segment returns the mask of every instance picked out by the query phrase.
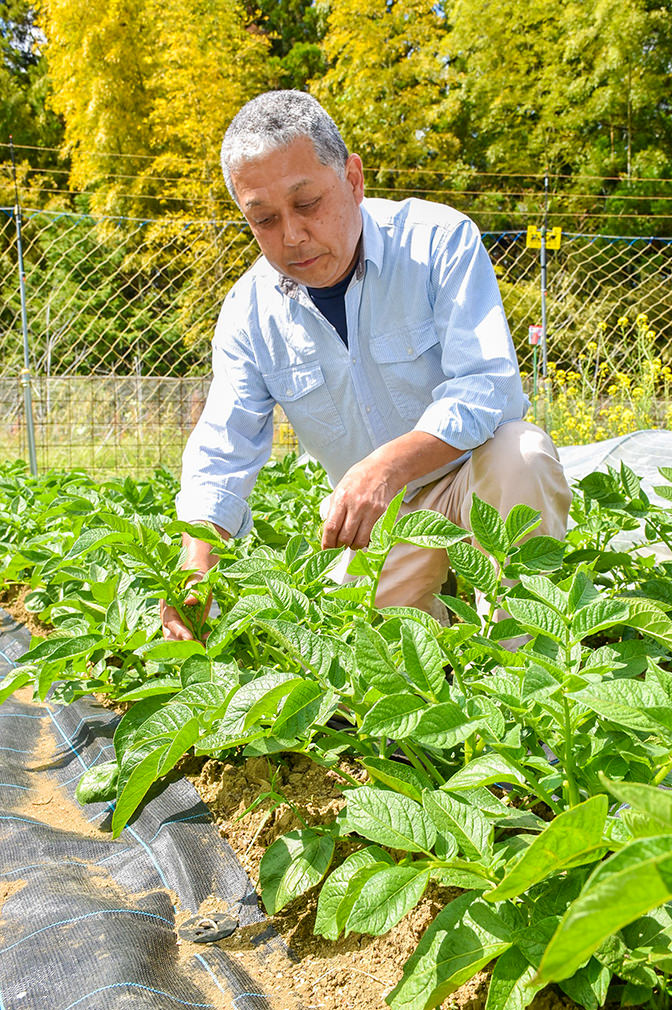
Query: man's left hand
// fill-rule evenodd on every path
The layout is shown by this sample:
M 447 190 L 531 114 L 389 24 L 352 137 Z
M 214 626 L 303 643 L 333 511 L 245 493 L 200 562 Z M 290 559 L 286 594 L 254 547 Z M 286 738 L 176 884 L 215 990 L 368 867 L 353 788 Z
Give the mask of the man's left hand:
M 394 497 L 404 486 L 459 458 L 462 452 L 435 436 L 424 432 L 414 430 L 379 447 L 347 471 L 330 497 L 322 538 L 322 548 L 347 546 L 354 550 L 367 548 L 374 523 L 383 514 Z
M 398 486 L 387 462 L 375 458 L 373 453 L 354 465 L 346 472 L 329 499 L 329 508 L 322 535 L 322 548 L 347 546 L 354 550 L 365 548 L 369 543 L 371 531 L 376 521 L 384 512 L 402 485 Z

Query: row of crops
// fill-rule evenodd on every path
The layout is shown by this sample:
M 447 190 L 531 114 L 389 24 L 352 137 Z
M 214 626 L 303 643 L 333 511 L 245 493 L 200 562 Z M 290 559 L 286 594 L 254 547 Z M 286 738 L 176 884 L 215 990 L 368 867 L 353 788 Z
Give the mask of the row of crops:
M 20 463 L 0 468 L 0 564 L 4 584 L 28 586 L 25 605 L 54 630 L 32 647 L 0 687 L 0 700 L 32 683 L 37 697 L 65 703 L 92 692 L 126 704 L 114 736 L 116 760 L 87 771 L 79 786 L 80 799 L 112 801 L 112 834 L 117 837 L 154 782 L 169 773 L 186 753 L 236 760 L 298 752 L 325 767 L 342 770 L 345 804 L 334 820 L 289 832 L 270 845 L 261 863 L 259 888 L 270 915 L 311 889 L 320 887 L 315 932 L 331 940 L 352 932 L 381 936 L 415 906 L 431 883 L 455 890 L 425 933 L 388 1000 L 393 1010 L 429 1010 L 492 961 L 487 1010 L 521 1010 L 550 982 L 587 1010 L 615 1001 L 622 1006 L 668 1006 L 672 958 L 672 560 L 672 510 L 651 503 L 628 467 L 587 476 L 576 489 L 567 539 L 528 536 L 538 524 L 535 510 L 518 504 L 505 519 L 475 498 L 470 522 L 481 551 L 459 529 L 437 513 L 418 512 L 397 520 L 399 496 L 374 528 L 370 544 L 351 564 L 358 582 L 338 587 L 328 576 L 339 550 L 319 551 L 318 502 L 326 492 L 322 470 L 289 457 L 266 467 L 254 493 L 255 532 L 238 544 L 221 543 L 210 527 L 187 526 L 173 518 L 174 479 L 163 470 L 151 481 L 113 480 L 98 485 L 81 472 L 53 473 L 34 480 Z M 407 608 L 376 609 L 373 603 L 381 567 L 393 544 L 446 548 L 459 581 L 456 595 L 443 597 L 454 619 L 446 628 L 423 612 Z M 186 530 L 216 544 L 222 559 L 199 586 L 220 608 L 188 643 L 161 639 L 158 599 L 184 609 L 188 574 L 181 570 L 180 534 Z M 661 468 L 659 495 L 672 502 L 672 469 Z M 638 549 L 611 546 L 623 531 L 639 534 Z M 491 608 L 483 621 L 473 606 L 474 589 L 482 593 Z M 521 634 L 529 641 L 513 653 L 501 643 Z M 503 597 L 510 619 L 493 620 Z M 348 774 L 355 762 L 367 777 Z

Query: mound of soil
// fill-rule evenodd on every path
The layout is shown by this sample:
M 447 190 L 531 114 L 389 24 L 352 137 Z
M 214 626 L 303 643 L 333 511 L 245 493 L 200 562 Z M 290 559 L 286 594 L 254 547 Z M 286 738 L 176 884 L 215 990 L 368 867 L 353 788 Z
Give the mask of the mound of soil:
M 313 934 L 318 889 L 299 898 L 270 919 L 296 961 L 293 966 L 282 951 L 268 961 L 262 976 L 254 952 L 254 937 L 265 928 L 264 924 L 241 929 L 220 944 L 253 973 L 284 1010 L 385 1010 L 385 998 L 400 979 L 403 965 L 413 952 L 426 928 L 439 912 L 458 892 L 433 885 L 413 911 L 385 936 L 375 937 L 353 934 L 334 943 Z M 331 820 L 343 806 L 342 790 L 348 783 L 334 770 L 325 770 L 301 755 L 288 754 L 281 762 L 272 764 L 267 758 L 253 758 L 234 764 L 207 760 L 199 769 L 194 762 L 187 762 L 184 770 L 211 811 L 221 833 L 233 849 L 256 886 L 261 858 L 274 839 L 295 828 Z M 486 969 L 444 1001 L 442 1010 L 483 1010 L 486 1004 L 489 973 Z M 569 1010 L 577 1004 L 550 988 L 538 994 L 531 1006 L 532 1010 Z M 352 776 L 364 781 L 366 774 L 358 765 L 344 768 Z M 349 851 L 344 848 L 338 853 L 342 859 Z

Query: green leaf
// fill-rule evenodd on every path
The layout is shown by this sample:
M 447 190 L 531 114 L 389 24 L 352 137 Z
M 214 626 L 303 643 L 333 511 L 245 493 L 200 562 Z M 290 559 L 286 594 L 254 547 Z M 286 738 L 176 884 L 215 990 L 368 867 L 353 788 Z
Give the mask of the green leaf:
M 642 732 L 653 733 L 669 735 L 672 730 L 672 709 L 660 705 L 660 700 L 650 685 L 641 681 L 619 680 L 606 680 L 593 684 L 570 696 L 604 718 L 623 726 Z
M 80 779 L 75 791 L 76 799 L 83 805 L 98 802 L 106 802 L 114 798 L 116 791 L 119 772 L 119 766 L 116 760 L 89 767 L 84 773 Z
M 400 519 L 394 527 L 392 538 L 393 543 L 401 542 L 429 548 L 447 549 L 450 545 L 469 536 L 468 531 L 462 529 L 440 514 L 430 510 L 419 510 L 410 513 Z
M 304 568 L 302 574 L 302 579 L 304 586 L 308 586 L 318 582 L 322 582 L 331 568 L 335 565 L 337 561 L 343 554 L 344 548 L 332 548 L 323 550 L 314 555 L 309 559 Z
M 554 570 L 561 567 L 567 546 L 564 542 L 551 537 L 541 535 L 530 538 L 518 547 L 515 554 L 511 559 L 533 571 Z
M 523 955 L 517 947 L 510 947 L 496 961 L 490 980 L 485 1010 L 524 1010 L 532 1001 L 535 995 L 545 985 L 536 980 L 536 970 Z
M 672 896 L 672 854 L 669 835 L 659 837 L 635 840 L 599 865 L 589 878 L 580 894 L 569 906 L 543 957 L 539 970 L 539 978 L 547 982 L 568 978 L 588 959 L 605 939 L 650 910 L 669 901 Z
M 331 836 L 320 834 L 310 829 L 302 829 L 290 832 L 275 841 L 266 851 L 261 861 L 259 873 L 259 884 L 262 900 L 269 915 L 275 914 L 297 897 L 320 882 L 326 873 L 332 860 L 335 842 Z
M 450 563 L 455 572 L 471 585 L 482 592 L 487 596 L 491 596 L 496 590 L 497 584 L 497 572 L 490 558 L 471 544 L 461 542 L 457 542 L 450 547 L 449 552 Z
M 425 788 L 432 787 L 431 778 L 413 767 L 402 762 L 380 757 L 367 757 L 361 762 L 368 772 L 371 778 L 420 803 L 422 802 L 422 793 Z
M 7 674 L 0 684 L 0 704 L 13 694 L 17 690 L 23 687 L 33 679 L 33 671 L 22 667 Z
M 514 925 L 511 906 L 492 907 L 471 892 L 461 895 L 445 907 L 427 929 L 414 953 L 404 966 L 402 979 L 386 999 L 393 1010 L 431 1010 L 471 978 L 490 961 L 504 953 L 511 946 Z
M 407 676 L 420 692 L 434 699 L 445 683 L 444 658 L 434 637 L 421 625 L 413 621 L 406 621 L 402 624 L 401 633 L 402 657 Z
M 495 507 L 474 495 L 472 501 L 470 513 L 470 526 L 474 536 L 484 551 L 503 561 L 510 549 L 509 539 L 504 521 Z
M 426 701 L 416 696 L 408 694 L 397 694 L 384 697 L 374 704 L 364 718 L 361 727 L 361 734 L 377 737 L 389 737 L 395 740 L 403 739 L 411 734 L 427 705 Z
M 628 599 L 629 615 L 624 623 L 652 637 L 667 647 L 672 647 L 672 622 L 665 612 L 652 601 L 639 599 Z
M 243 735 L 248 728 L 248 713 L 258 701 L 266 696 L 269 692 L 273 692 L 272 703 L 277 703 L 275 689 L 280 688 L 280 694 L 290 691 L 301 679 L 294 674 L 286 671 L 267 670 L 249 682 L 237 688 L 232 692 L 226 711 L 213 727 L 212 739 L 207 746 L 216 749 L 216 740 L 221 740 L 221 748 L 229 746 L 228 741 Z
M 319 635 L 306 627 L 286 621 L 257 619 L 255 623 L 264 629 L 319 679 L 327 679 L 332 661 L 337 660 L 348 669 L 352 666 L 352 654 L 350 649 L 344 642 L 336 640 L 325 633 Z
M 470 789 L 499 782 L 506 782 L 516 784 L 524 784 L 525 780 L 520 771 L 503 756 L 498 754 L 485 754 L 472 760 L 449 779 L 444 788 L 452 792 L 459 789 Z
M 548 605 L 554 610 L 561 615 L 566 614 L 568 603 L 568 594 L 559 588 L 547 577 L 540 575 L 535 575 L 531 576 L 522 574 L 520 579 L 521 583 L 527 590 L 544 603 Z
M 347 790 L 346 822 L 350 828 L 375 843 L 412 852 L 427 852 L 431 849 L 436 837 L 435 827 L 421 806 L 406 796 L 366 786 L 353 790 Z
M 672 832 L 672 791 L 643 783 L 634 783 L 622 781 L 612 781 L 600 772 L 600 780 L 619 802 L 643 812 L 656 821 L 659 827 L 659 834 Z
M 392 531 L 395 523 L 407 489 L 404 486 L 392 500 L 385 512 L 375 523 L 370 536 L 370 548 L 374 551 L 385 551 L 390 546 Z
M 169 743 L 161 741 L 158 745 L 153 741 L 134 751 L 126 752 L 120 768 L 115 809 L 112 820 L 112 837 L 117 838 L 145 796 L 150 787 L 159 775 L 158 769 L 169 747 Z
M 422 896 L 429 880 L 430 869 L 411 866 L 393 866 L 383 868 L 367 879 L 355 900 L 345 925 L 346 935 L 352 932 L 366 933 L 370 935 L 377 936 L 387 932 L 394 926 L 415 906 Z
M 463 799 L 452 795 L 443 790 L 425 791 L 423 795 L 423 804 L 440 834 L 455 838 L 459 848 L 467 859 L 489 864 L 492 858 L 493 826 L 480 810 Z
M 559 988 L 575 1002 L 587 1010 L 597 1010 L 604 1006 L 612 973 L 595 958 L 591 957 L 587 964 L 576 971 L 572 977 L 559 982 Z
M 525 630 L 533 634 L 542 634 L 563 645 L 566 637 L 566 630 L 564 622 L 555 610 L 536 600 L 520 599 L 509 596 L 506 602 L 507 609 Z
M 601 597 L 581 608 L 573 617 L 570 628 L 571 643 L 577 642 L 590 635 L 619 623 L 623 623 L 629 614 L 629 608 L 625 602 Z
M 98 634 L 65 637 L 59 636 L 52 636 L 32 648 L 21 657 L 23 664 L 46 660 L 53 663 L 57 660 L 70 659 L 86 654 L 94 650 L 104 640 L 102 636 Z
M 280 714 L 273 725 L 273 734 L 279 737 L 296 738 L 302 735 L 313 723 L 319 714 L 324 696 L 324 690 L 316 681 L 302 681 L 291 689 Z
M 519 543 L 520 540 L 541 524 L 541 516 L 539 512 L 526 504 L 517 504 L 511 510 L 505 521 L 505 527 L 510 549 Z
M 120 766 L 125 754 L 130 748 L 141 725 L 164 705 L 168 696 L 154 696 L 138 701 L 124 714 L 116 727 L 113 740 L 117 762 Z
M 395 665 L 386 642 L 382 635 L 361 618 L 357 618 L 354 623 L 355 629 L 355 661 L 358 672 L 365 682 L 375 687 L 383 694 L 398 694 L 407 691 L 407 683 Z
M 205 653 L 205 649 L 202 643 L 194 640 L 187 640 L 185 641 L 162 641 L 154 643 L 143 654 L 143 659 L 159 662 L 172 661 L 176 662 L 181 661 L 196 655 L 203 656 Z
M 449 749 L 464 741 L 482 725 L 482 720 L 471 720 L 458 705 L 452 702 L 437 703 L 423 711 L 416 725 L 408 736 L 412 741 L 426 747 Z
M 392 857 L 377 846 L 369 846 L 351 854 L 345 861 L 330 874 L 320 891 L 314 928 L 314 933 L 331 940 L 337 940 L 347 916 L 343 916 L 340 924 L 338 914 L 353 875 L 360 869 L 383 863 L 393 864 Z
M 484 895 L 488 900 L 499 901 L 518 896 L 535 884 L 571 865 L 595 860 L 603 848 L 602 837 L 608 809 L 607 796 L 597 795 L 555 817 L 525 850 L 498 885 Z

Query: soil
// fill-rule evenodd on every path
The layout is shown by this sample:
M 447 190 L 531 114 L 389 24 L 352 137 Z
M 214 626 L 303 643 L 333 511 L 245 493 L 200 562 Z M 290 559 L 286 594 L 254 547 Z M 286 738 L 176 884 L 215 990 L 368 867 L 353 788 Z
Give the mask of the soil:
M 51 627 L 40 622 L 36 615 L 27 610 L 24 603 L 26 595 L 31 591 L 29 587 L 21 586 L 14 583 L 0 586 L 0 606 L 4 609 L 29 629 L 32 635 L 44 637 L 50 633 Z

